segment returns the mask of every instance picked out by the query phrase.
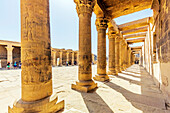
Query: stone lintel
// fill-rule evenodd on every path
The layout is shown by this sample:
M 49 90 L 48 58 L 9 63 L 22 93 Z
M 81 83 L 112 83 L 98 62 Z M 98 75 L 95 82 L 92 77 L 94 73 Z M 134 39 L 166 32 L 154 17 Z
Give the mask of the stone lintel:
M 145 38 L 137 38 L 139 39 L 135 39 L 127 40 L 128 45 L 129 44 L 138 43 L 146 41 L 145 40 Z
M 128 30 L 122 31 L 123 36 L 124 35 L 128 35 L 136 33 L 144 32 L 148 31 L 148 26 L 143 26 L 145 27 L 141 27 Z
M 124 38 L 127 39 L 135 38 L 142 37 L 146 37 L 146 32 L 144 33 L 139 33 L 128 35 L 124 35 Z
M 118 25 L 119 30 L 122 31 L 123 31 L 136 28 L 146 26 L 150 25 L 149 24 L 149 17 L 141 19 L 135 21 L 129 22 L 124 24 Z

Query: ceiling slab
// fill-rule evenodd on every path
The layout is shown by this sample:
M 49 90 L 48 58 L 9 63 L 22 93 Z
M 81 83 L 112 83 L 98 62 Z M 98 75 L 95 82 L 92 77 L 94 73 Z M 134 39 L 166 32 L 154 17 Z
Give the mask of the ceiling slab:
M 107 12 L 107 15 L 110 15 L 112 19 L 115 18 L 125 15 L 133 13 L 139 11 L 146 9 L 151 8 L 152 2 L 152 0 L 97 0 L 97 3 L 99 7 L 104 11 L 102 12 Z M 96 8 L 95 10 L 97 10 Z

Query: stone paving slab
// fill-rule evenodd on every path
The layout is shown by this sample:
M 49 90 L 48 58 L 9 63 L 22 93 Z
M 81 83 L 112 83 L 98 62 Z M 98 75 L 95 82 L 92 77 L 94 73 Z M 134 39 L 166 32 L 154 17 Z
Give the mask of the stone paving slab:
M 124 71 L 117 76 L 109 75 L 110 79 L 110 82 L 100 82 L 94 81 L 98 84 L 98 88 L 94 91 L 87 93 L 78 92 L 71 89 L 71 84 L 77 80 L 78 66 L 60 67 L 53 67 L 53 92 L 58 94 L 59 100 L 65 100 L 65 110 L 61 113 L 170 113 L 169 111 L 165 109 L 165 105 L 164 98 L 162 95 L 162 93 L 154 83 L 152 77 L 141 67 L 137 65 L 133 65 L 125 71 Z M 0 113 L 7 113 L 7 109 L 8 105 L 12 105 L 14 101 L 20 97 L 20 74 L 21 70 L 2 70 L 0 73 Z M 92 68 L 93 72 L 93 76 L 95 76 L 97 69 L 96 64 Z

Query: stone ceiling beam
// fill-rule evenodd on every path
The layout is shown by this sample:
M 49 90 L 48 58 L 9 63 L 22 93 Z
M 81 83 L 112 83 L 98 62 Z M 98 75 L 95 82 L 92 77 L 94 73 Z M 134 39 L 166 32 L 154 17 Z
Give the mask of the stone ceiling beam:
M 152 0 L 96 0 L 96 3 L 97 7 L 95 7 L 95 13 L 96 11 L 95 15 L 99 10 L 103 10 L 101 11 L 104 12 L 105 16 L 107 15 L 108 16 L 112 18 L 112 19 L 125 15 L 133 13 L 139 11 L 146 9 L 151 8 L 152 2 Z
M 122 36 L 126 39 L 137 38 L 142 37 L 146 37 L 146 33 L 135 33 L 137 34 L 126 35 Z
M 149 24 L 149 17 L 141 19 L 135 21 L 129 22 L 124 24 L 118 25 L 119 30 L 122 31 L 133 29 L 145 26 L 148 26 Z
M 143 42 L 145 41 L 145 38 L 139 38 L 137 39 L 127 40 L 127 43 L 130 44 Z
M 146 32 L 148 30 L 148 26 L 143 26 L 145 27 L 141 27 L 128 30 L 122 31 L 123 36 L 124 35 L 128 35 L 141 32 Z
M 21 47 L 21 43 L 20 42 L 8 41 L 4 40 L 0 40 L 0 45 L 6 45 L 11 44 L 13 46 Z

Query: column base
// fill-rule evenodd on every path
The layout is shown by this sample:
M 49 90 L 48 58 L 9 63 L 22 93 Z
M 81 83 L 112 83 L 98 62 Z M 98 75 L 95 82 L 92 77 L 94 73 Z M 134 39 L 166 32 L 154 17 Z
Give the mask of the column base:
M 76 84 L 72 84 L 71 88 L 78 91 L 85 92 L 87 93 L 88 92 L 95 89 L 96 87 L 97 89 L 97 83 L 96 83 L 93 81 L 82 81 L 80 82 L 76 82 Z
M 63 65 L 58 64 L 60 65 L 57 66 L 62 67 Z
M 118 75 L 118 71 L 108 71 L 108 73 L 106 74 L 111 75 Z
M 124 67 L 122 66 L 121 65 L 120 71 L 124 71 Z
M 21 99 L 14 103 L 13 107 L 12 109 L 9 105 L 8 108 L 8 113 L 54 113 L 56 112 L 64 109 L 64 100 L 59 102 L 60 103 L 57 103 L 58 99 L 56 93 L 55 95 L 45 98 L 41 100 L 30 102 L 26 102 L 22 100 Z
M 109 81 L 109 76 L 107 75 L 95 75 L 95 77 L 93 77 L 94 80 L 104 82 L 105 81 Z

